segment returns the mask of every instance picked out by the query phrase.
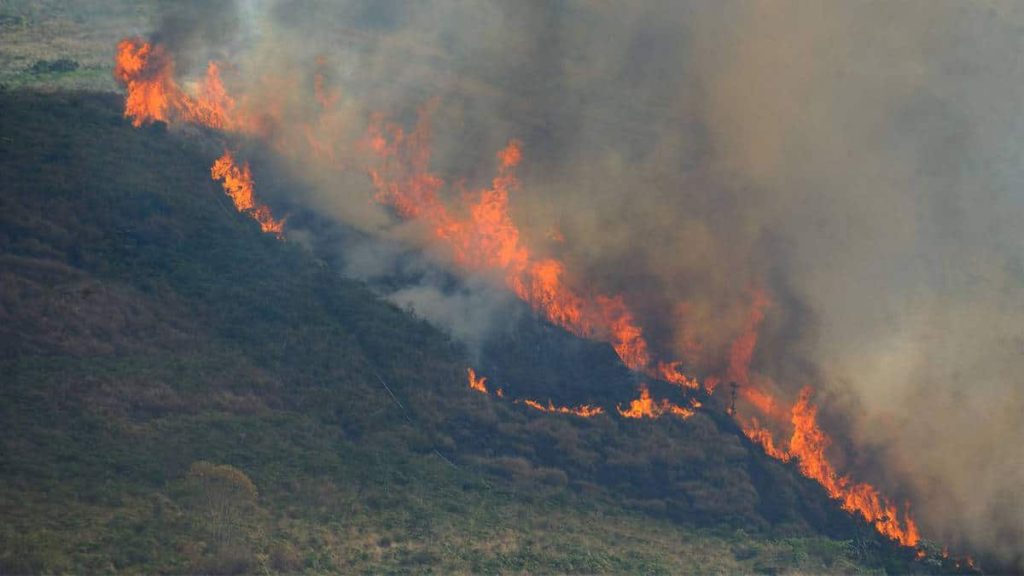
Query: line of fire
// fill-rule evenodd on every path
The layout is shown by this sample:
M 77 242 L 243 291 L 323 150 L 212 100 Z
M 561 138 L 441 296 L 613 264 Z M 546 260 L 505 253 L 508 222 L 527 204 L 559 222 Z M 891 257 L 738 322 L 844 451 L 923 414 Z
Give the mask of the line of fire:
M 419 222 L 431 232 L 433 246 L 445 252 L 454 268 L 468 273 L 483 272 L 495 278 L 545 320 L 577 336 L 609 344 L 625 366 L 644 378 L 672 385 L 674 398 L 656 397 L 645 383 L 619 405 L 601 406 L 582 398 L 578 404 L 560 405 L 547 398 L 513 397 L 508 389 L 467 367 L 464 387 L 500 402 L 513 402 L 526 410 L 564 418 L 687 419 L 700 411 L 716 411 L 730 416 L 750 441 L 762 448 L 765 454 L 796 467 L 802 475 L 815 481 L 845 510 L 863 519 L 882 535 L 922 556 L 921 535 L 909 502 L 895 502 L 874 487 L 838 470 L 828 455 L 834 441 L 821 426 L 813 390 L 806 386 L 794 400 L 778 396 L 768 376 L 752 373 L 751 362 L 758 343 L 759 330 L 774 302 L 764 286 L 750 286 L 746 319 L 731 345 L 725 371 L 696 378 L 679 359 L 656 357 L 642 327 L 622 294 L 593 292 L 574 278 L 564 261 L 537 253 L 527 244 L 510 210 L 510 200 L 522 185 L 516 173 L 526 154 L 520 141 L 512 139 L 493 155 L 493 177 L 485 187 L 464 193 L 461 205 L 451 206 L 441 198 L 446 181 L 431 169 L 432 116 L 437 102 L 422 105 L 417 122 L 409 129 L 380 115 L 372 117 L 361 145 L 368 153 L 368 165 L 359 167 L 367 176 L 373 199 L 401 219 Z M 286 121 L 279 107 L 261 108 L 257 101 L 229 93 L 222 78 L 223 63 L 210 62 L 205 76 L 187 85 L 176 77 L 173 55 L 164 47 L 139 38 L 127 38 L 118 45 L 115 75 L 126 91 L 124 114 L 136 127 L 157 122 L 196 125 L 267 142 L 274 149 L 321 158 L 336 155 L 339 144 L 315 128 L 329 116 L 338 95 L 329 93 L 321 76 L 313 78 L 320 114 L 297 121 L 309 123 L 306 141 L 284 141 L 275 124 Z M 257 221 L 264 232 L 286 239 L 288 224 L 261 201 L 249 165 L 227 149 L 211 163 L 211 177 L 220 183 L 238 211 Z

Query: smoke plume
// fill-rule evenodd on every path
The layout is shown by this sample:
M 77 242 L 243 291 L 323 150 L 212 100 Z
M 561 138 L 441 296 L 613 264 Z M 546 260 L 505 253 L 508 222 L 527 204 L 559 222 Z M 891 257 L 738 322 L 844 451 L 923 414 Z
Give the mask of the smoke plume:
M 727 371 L 732 345 L 748 323 L 755 294 L 768 294 L 751 370 L 789 401 L 807 384 L 817 389 L 823 413 L 864 456 L 845 463 L 890 493 L 909 496 L 925 536 L 1019 564 L 1024 544 L 1024 279 L 1023 115 L 1024 87 L 1024 5 L 1012 2 L 717 2 L 658 0 L 629 4 L 600 1 L 269 1 L 168 4 L 156 35 L 192 58 L 181 67 L 198 71 L 210 55 L 233 63 L 224 80 L 251 107 L 276 113 L 269 129 L 281 151 L 312 187 L 298 200 L 389 245 L 426 246 L 426 259 L 444 263 L 420 225 L 400 222 L 372 200 L 365 131 L 376 113 L 411 129 L 424 106 L 431 107 L 431 171 L 447 180 L 442 199 L 456 204 L 463 189 L 487 187 L 496 170 L 495 154 L 512 138 L 522 141 L 521 185 L 510 199 L 512 215 L 531 251 L 565 261 L 567 281 L 599 294 L 622 294 L 657 357 L 682 359 L 687 370 L 702 377 Z M 417 283 L 391 290 L 391 297 L 467 340 L 478 341 L 500 325 L 505 293 L 484 275 L 453 292 L 425 273 Z M 348 252 L 348 273 L 372 280 L 398 265 L 398 252 L 365 244 Z

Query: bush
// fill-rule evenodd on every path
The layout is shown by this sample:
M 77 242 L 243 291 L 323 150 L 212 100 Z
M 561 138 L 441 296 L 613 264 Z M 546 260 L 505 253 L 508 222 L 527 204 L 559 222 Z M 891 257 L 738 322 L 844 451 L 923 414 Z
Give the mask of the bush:
M 202 556 L 193 561 L 195 570 L 206 573 L 231 574 L 250 572 L 253 564 L 253 543 L 259 524 L 261 511 L 257 505 L 258 492 L 256 487 L 246 474 L 233 466 L 198 460 L 191 465 L 185 480 L 185 501 L 192 514 L 196 535 L 209 545 Z
M 299 571 L 303 566 L 303 560 L 299 552 L 289 542 L 277 542 L 272 547 L 270 553 L 270 564 L 273 569 L 282 573 L 294 573 Z
M 28 68 L 28 71 L 34 74 L 57 73 L 65 73 L 74 71 L 79 68 L 79 62 L 68 58 L 60 58 L 55 60 L 37 60 L 33 65 Z

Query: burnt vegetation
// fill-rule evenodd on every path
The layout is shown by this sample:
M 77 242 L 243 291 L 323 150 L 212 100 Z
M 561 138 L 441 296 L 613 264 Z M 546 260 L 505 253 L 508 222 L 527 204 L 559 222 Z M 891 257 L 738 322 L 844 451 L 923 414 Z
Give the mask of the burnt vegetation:
M 415 316 L 378 298 L 368 286 L 344 278 L 319 250 L 275 239 L 233 208 L 209 173 L 209 162 L 221 152 L 216 134 L 130 128 L 114 94 L 0 92 L 0 517 L 0 573 L 133 571 L 231 573 L 317 571 L 627 572 L 732 571 L 940 571 L 953 566 L 920 562 L 838 508 L 818 485 L 757 450 L 721 412 L 710 409 L 685 420 L 628 421 L 614 415 L 614 404 L 629 401 L 638 383 L 608 347 L 580 341 L 524 314 L 518 328 L 485 347 L 479 369 L 508 391 L 568 403 L 593 400 L 607 412 L 591 419 L 542 413 L 467 389 L 467 354 L 460 344 Z M 273 205 L 288 178 L 256 174 L 262 193 Z M 650 383 L 663 398 L 675 389 Z

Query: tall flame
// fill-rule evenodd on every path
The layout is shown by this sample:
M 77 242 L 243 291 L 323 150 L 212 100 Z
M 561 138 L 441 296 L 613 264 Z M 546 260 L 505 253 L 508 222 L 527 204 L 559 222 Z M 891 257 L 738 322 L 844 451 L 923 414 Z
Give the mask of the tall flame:
M 684 374 L 681 362 L 654 358 L 637 320 L 624 297 L 573 288 L 580 284 L 560 259 L 535 255 L 524 242 L 511 214 L 510 196 L 521 186 L 515 172 L 522 159 L 522 145 L 514 139 L 496 155 L 497 172 L 488 187 L 466 195 L 454 211 L 438 197 L 446 182 L 430 171 L 431 112 L 438 105 L 434 100 L 422 108 L 416 127 L 410 133 L 375 116 L 366 140 L 381 162 L 368 170 L 379 202 L 393 209 L 398 216 L 424 222 L 458 267 L 497 275 L 509 289 L 549 321 L 579 336 L 609 342 L 625 366 L 687 389 L 700 389 L 700 382 Z M 176 81 L 173 57 L 160 45 L 153 45 L 137 37 L 119 42 L 114 75 L 126 90 L 124 115 L 137 127 L 151 122 L 181 122 L 261 136 L 281 151 L 335 160 L 335 141 L 331 139 L 342 119 L 335 109 L 341 94 L 328 86 L 322 59 L 312 82 L 319 112 L 312 124 L 298 127 L 299 141 L 271 128 L 284 117 L 284 100 L 273 95 L 261 101 L 262 108 L 255 112 L 244 98 L 237 102 L 224 87 L 219 64 L 210 61 L 204 77 L 187 93 Z M 860 514 L 882 534 L 910 547 L 919 541 L 917 527 L 905 508 L 901 522 L 898 508 L 869 485 L 839 474 L 825 456 L 831 440 L 818 426 L 817 409 L 811 402 L 808 388 L 788 410 L 769 390 L 775 387 L 766 376 L 749 372 L 769 298 L 763 290 L 755 288 L 748 314 L 739 335 L 730 346 L 727 368 L 704 379 L 703 386 L 710 394 L 724 378 L 737 383 L 744 399 L 775 426 L 793 427 L 787 447 L 776 444 L 771 432 L 755 418 L 741 421 L 744 432 L 773 458 L 796 462 L 801 473 L 819 482 L 846 510 Z M 220 182 L 238 210 L 255 218 L 263 230 L 281 236 L 284 224 L 254 197 L 252 175 L 247 162 L 239 166 L 227 150 L 211 167 L 211 176 Z M 642 386 L 638 397 L 616 411 L 625 418 L 656 418 L 667 414 L 688 418 L 699 404 L 693 401 L 689 407 L 652 399 L 648 387 Z M 588 417 L 603 413 L 602 408 L 589 406 L 567 407 L 526 399 L 516 401 L 536 410 Z M 486 379 L 468 368 L 469 388 L 487 394 Z
M 792 458 L 787 451 L 776 446 L 774 438 L 769 430 L 763 427 L 757 418 L 752 418 L 749 422 L 744 424 L 742 428 L 746 436 L 751 440 L 761 445 L 767 455 L 787 463 Z
M 510 194 L 520 186 L 514 171 L 522 159 L 521 143 L 513 139 L 497 155 L 498 170 L 489 187 L 464 198 L 463 217 L 456 217 L 439 199 L 438 194 L 446 183 L 430 171 L 430 117 L 434 102 L 421 109 L 418 123 L 410 134 L 399 127 L 376 118 L 369 129 L 367 143 L 383 161 L 369 172 L 377 191 L 375 198 L 404 218 L 424 220 L 432 229 L 435 238 L 448 246 L 454 263 L 466 269 L 497 272 L 512 291 L 551 322 L 581 337 L 608 341 L 626 366 L 691 387 L 697 385 L 678 371 L 678 364 L 667 363 L 651 369 L 651 357 L 641 329 L 621 295 L 594 294 L 586 297 L 566 284 L 566 267 L 559 259 L 535 257 L 521 240 L 521 233 L 512 218 L 509 204 Z
M 131 119 L 134 127 L 158 121 L 167 122 L 178 120 L 218 129 L 237 129 L 241 125 L 234 101 L 225 90 L 217 63 L 210 62 L 205 76 L 196 95 L 189 95 L 179 86 L 174 77 L 175 70 L 174 61 L 162 45 L 153 45 L 139 38 L 128 38 L 119 42 L 115 63 L 114 76 L 126 89 L 124 116 Z
M 370 146 L 384 161 L 370 172 L 379 201 L 394 208 L 401 217 L 425 220 L 433 229 L 435 237 L 450 247 L 454 262 L 467 269 L 498 271 L 510 289 L 553 323 L 583 337 L 608 341 L 626 366 L 687 388 L 698 388 L 696 380 L 685 377 L 678 362 L 652 362 L 645 338 L 622 296 L 591 295 L 588 299 L 565 284 L 565 264 L 553 258 L 535 258 L 520 240 L 520 233 L 511 217 L 508 195 L 520 185 L 513 171 L 522 158 L 520 144 L 513 140 L 498 155 L 498 172 L 490 187 L 467 199 L 466 218 L 458 219 L 437 197 L 445 182 L 429 171 L 430 108 L 423 110 L 415 130 L 409 135 L 399 126 L 374 123 L 369 132 Z M 794 432 L 788 452 L 776 447 L 767 428 L 747 427 L 748 434 L 766 448 L 767 454 L 783 460 L 798 459 L 801 473 L 820 482 L 832 497 L 840 500 L 844 508 L 860 514 L 875 526 L 879 532 L 909 547 L 918 541 L 917 527 L 907 513 L 901 524 L 895 506 L 880 496 L 874 487 L 838 475 L 823 451 L 830 441 L 817 425 L 815 409 L 804 396 L 792 409 Z M 742 385 L 744 397 L 768 416 L 778 416 L 780 409 L 770 393 L 752 386 L 749 368 L 758 339 L 758 331 L 770 301 L 763 289 L 755 289 L 747 318 L 740 334 L 731 346 L 726 377 Z M 617 412 L 626 418 L 656 418 L 668 413 L 687 419 L 694 410 L 665 401 L 655 402 L 646 386 L 641 388 L 639 397 Z M 704 381 L 709 392 L 713 391 L 717 377 Z
M 753 289 L 753 297 L 747 317 L 740 335 L 733 342 L 730 349 L 728 371 L 727 375 L 729 379 L 741 385 L 745 386 L 750 383 L 749 368 L 753 354 L 757 344 L 759 327 L 764 318 L 766 308 L 770 302 L 765 292 L 761 288 Z
M 485 394 L 489 393 L 486 387 L 486 377 L 477 377 L 476 372 L 471 368 L 467 368 L 468 380 L 469 388 Z
M 803 474 L 818 481 L 833 498 L 839 499 L 846 510 L 859 513 L 881 533 L 906 546 L 915 546 L 919 541 L 918 528 L 906 509 L 904 515 L 904 522 L 900 522 L 897 507 L 885 498 L 871 485 L 852 481 L 848 476 L 840 476 L 826 458 L 825 451 L 832 441 L 819 427 L 817 421 L 817 408 L 810 402 L 811 388 L 804 388 L 792 410 L 793 434 L 790 441 L 789 451 L 798 461 L 799 468 Z
M 905 546 L 916 546 L 921 538 L 916 524 L 909 514 L 909 505 L 905 506 L 901 517 L 898 507 L 882 495 L 870 484 L 854 481 L 848 476 L 839 474 L 827 458 L 826 451 L 833 441 L 820 427 L 817 420 L 817 407 L 810 402 L 812 391 L 809 387 L 804 387 L 790 413 L 792 432 L 787 451 L 778 448 L 771 433 L 753 419 L 743 427 L 748 437 L 762 446 L 767 454 L 783 461 L 796 460 L 798 468 L 803 475 L 816 481 L 823 486 L 831 498 L 839 500 L 845 510 L 858 514 L 874 526 L 877 531 Z
M 222 156 L 216 160 L 211 168 L 211 178 L 221 181 L 225 192 L 232 200 L 237 210 L 247 214 L 259 223 L 263 232 L 272 233 L 280 238 L 283 234 L 283 221 L 277 220 L 273 217 L 268 207 L 256 201 L 253 194 L 253 181 L 249 165 L 245 162 L 240 168 L 236 163 L 231 153 L 225 150 Z
M 170 112 L 179 93 L 173 78 L 174 70 L 173 62 L 161 46 L 154 47 L 140 38 L 123 39 L 118 45 L 114 75 L 126 88 L 124 116 L 132 119 L 133 126 L 138 127 L 146 123 L 157 121 L 168 121 Z
M 219 129 L 236 129 L 241 125 L 235 112 L 235 100 L 229 95 L 222 82 L 219 64 L 209 62 L 206 74 L 195 96 L 191 96 L 183 91 L 174 79 L 174 60 L 161 45 L 153 45 L 139 38 L 127 38 L 118 43 L 114 75 L 126 88 L 124 116 L 130 118 L 134 127 L 158 121 L 166 122 L 181 121 Z M 247 214 L 259 223 L 262 230 L 283 238 L 283 221 L 274 218 L 269 208 L 255 199 L 251 171 L 247 163 L 239 167 L 230 153 L 226 151 L 211 167 L 211 178 L 221 182 L 225 192 L 230 196 L 237 210 Z

